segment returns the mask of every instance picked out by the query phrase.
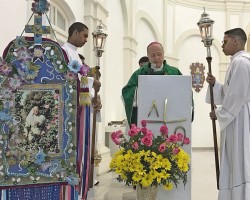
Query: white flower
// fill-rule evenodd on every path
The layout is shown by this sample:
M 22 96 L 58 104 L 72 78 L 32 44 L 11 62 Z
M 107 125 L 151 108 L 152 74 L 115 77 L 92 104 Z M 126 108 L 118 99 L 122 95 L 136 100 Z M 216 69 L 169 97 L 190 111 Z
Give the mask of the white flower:
M 4 174 L 4 172 L 2 172 L 3 168 L 3 165 L 1 165 L 0 168 L 0 175 L 3 176 Z
M 30 178 L 35 184 L 39 179 L 40 181 L 40 177 L 38 177 L 30 176 Z
M 14 184 L 16 184 L 20 182 L 21 180 L 21 178 L 17 178 L 17 179 L 13 177 L 12 180 Z
M 68 153 L 72 153 L 74 145 L 72 144 L 74 143 L 70 143 L 69 147 L 70 145 L 70 147 L 68 151 Z

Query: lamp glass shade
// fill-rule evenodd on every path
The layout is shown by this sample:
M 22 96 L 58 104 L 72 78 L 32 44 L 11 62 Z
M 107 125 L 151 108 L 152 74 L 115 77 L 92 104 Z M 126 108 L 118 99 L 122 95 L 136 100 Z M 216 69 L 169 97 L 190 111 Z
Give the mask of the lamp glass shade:
M 97 34 L 99 35 L 95 35 L 93 39 L 94 43 L 94 48 L 101 50 L 103 50 L 105 45 L 106 37 L 104 34 Z
M 196 24 L 199 26 L 201 38 L 202 38 L 202 42 L 204 42 L 204 44 L 207 48 L 207 46 L 211 46 L 212 45 L 213 35 L 213 25 L 214 21 L 211 19 L 210 19 L 208 14 L 204 11 L 202 14 L 200 19 L 198 23 Z
M 100 25 L 97 26 L 96 30 L 92 33 L 93 37 L 93 45 L 95 50 L 100 51 L 104 51 L 104 48 L 107 35 L 104 31 L 104 28 L 101 21 L 100 20 Z
M 199 26 L 200 30 L 200 32 L 202 40 L 212 39 L 213 37 L 212 32 L 213 34 L 213 24 L 211 23 L 204 23 Z

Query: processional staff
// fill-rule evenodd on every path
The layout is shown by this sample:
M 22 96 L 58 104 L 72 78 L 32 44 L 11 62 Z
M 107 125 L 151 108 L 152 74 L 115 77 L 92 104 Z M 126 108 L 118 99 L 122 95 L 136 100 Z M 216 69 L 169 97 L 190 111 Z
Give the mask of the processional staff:
M 214 21 L 208 17 L 210 16 L 205 12 L 205 7 L 203 12 L 199 21 L 197 24 L 199 26 L 200 32 L 202 39 L 202 41 L 207 49 L 207 55 L 206 59 L 208 63 L 208 70 L 211 75 L 212 75 L 211 64 L 212 59 L 211 54 L 210 47 L 212 44 L 212 40 L 213 40 L 212 36 L 213 26 Z M 217 185 L 217 189 L 219 189 L 219 163 L 218 148 L 217 139 L 216 126 L 215 119 L 212 119 L 213 134 L 214 146 L 215 161 L 216 171 Z M 210 83 L 209 87 L 210 91 L 211 110 L 212 112 L 215 108 L 214 101 L 213 89 L 213 85 Z
M 97 26 L 96 30 L 92 33 L 93 37 L 93 41 L 94 49 L 97 59 L 95 70 L 95 79 L 98 80 L 100 79 L 100 56 L 101 58 L 103 51 L 104 53 L 104 48 L 107 35 L 108 34 L 104 33 L 104 27 L 102 21 L 99 22 L 101 23 Z M 97 110 L 94 110 L 93 113 L 93 119 L 92 134 L 91 153 L 91 161 L 90 172 L 89 187 L 91 188 L 93 187 L 94 167 L 95 152 L 96 132 L 96 120 Z M 95 90 L 94 96 L 92 102 L 97 102 L 98 100 L 98 92 L 100 91 Z

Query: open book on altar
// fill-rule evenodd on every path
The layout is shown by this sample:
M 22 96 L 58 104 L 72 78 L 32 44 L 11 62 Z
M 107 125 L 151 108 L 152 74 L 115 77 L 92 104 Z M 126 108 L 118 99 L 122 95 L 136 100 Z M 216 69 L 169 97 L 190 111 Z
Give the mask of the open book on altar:
M 173 75 L 169 76 L 149 75 L 140 75 L 138 81 L 137 101 L 138 105 L 138 124 L 143 120 L 147 120 L 147 128 L 151 130 L 155 135 L 160 134 L 159 130 L 162 125 L 166 125 L 168 128 L 169 135 L 175 132 L 182 132 L 187 137 L 191 139 L 191 124 L 192 118 L 191 113 L 192 101 L 191 76 L 177 76 Z M 180 179 L 177 189 L 174 185 L 173 190 L 169 191 L 159 188 L 157 200 L 163 200 L 167 199 L 176 200 L 191 200 L 191 170 L 189 170 L 187 180 L 185 187 Z M 191 160 L 191 144 L 182 147 L 189 154 Z

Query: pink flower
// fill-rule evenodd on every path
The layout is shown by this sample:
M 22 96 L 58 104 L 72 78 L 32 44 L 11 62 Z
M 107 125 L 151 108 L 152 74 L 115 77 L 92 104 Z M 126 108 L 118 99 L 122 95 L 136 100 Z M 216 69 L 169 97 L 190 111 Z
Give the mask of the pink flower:
M 177 134 L 178 141 L 182 141 L 184 137 L 182 133 L 177 133 L 176 136 Z
M 116 132 L 112 132 L 111 134 L 111 138 L 114 139 L 116 138 Z
M 115 132 L 112 132 L 111 136 L 112 140 L 120 138 L 121 134 L 122 136 L 122 132 L 123 131 L 119 130 Z
M 170 144 L 171 143 L 170 138 L 166 138 L 166 142 L 165 140 L 166 144 Z
M 179 140 L 178 139 L 176 135 L 172 135 L 169 137 L 169 141 L 173 143 L 175 143 Z
M 122 132 L 123 131 L 119 130 L 115 132 L 112 132 L 111 137 L 111 138 L 116 145 L 119 145 L 120 144 L 122 140 L 119 138 L 122 136 Z
M 183 141 L 184 144 L 188 145 L 190 143 L 190 139 L 186 137 L 185 137 Z
M 48 130 L 50 130 L 51 126 L 49 125 L 47 125 L 46 128 Z
M 172 151 L 174 155 L 179 153 L 180 151 L 181 150 L 177 147 L 175 147 L 175 149 L 174 147 Z
M 151 146 L 152 144 L 152 138 L 151 138 L 147 136 L 146 136 L 144 137 L 143 137 L 141 141 L 142 141 L 143 144 L 147 146 Z
M 166 146 L 165 143 L 162 143 L 158 148 L 158 149 L 161 153 L 165 151 L 166 150 Z
M 153 134 L 151 130 L 147 130 L 147 132 L 145 136 L 152 138 L 153 136 Z
M 133 128 L 137 128 L 136 124 L 131 124 L 131 130 Z
M 167 135 L 168 133 L 168 127 L 165 125 L 164 125 L 160 127 L 160 133 L 163 135 Z
M 117 138 L 113 139 L 113 140 L 116 145 L 119 145 L 121 142 L 121 140 Z
M 146 127 L 142 127 L 141 130 L 141 131 L 143 134 L 144 135 L 148 134 L 147 133 L 147 128 Z
M 139 146 L 137 142 L 135 142 L 132 144 L 132 149 L 133 147 L 136 151 L 137 150 Z
M 141 120 L 141 123 L 142 127 L 146 127 L 146 122 L 147 124 L 146 120 Z
M 66 79 L 70 81 L 74 80 L 75 79 L 76 79 L 75 73 L 70 71 L 68 72 L 67 73 L 65 76 Z
M 49 107 L 49 105 L 47 103 L 45 106 L 44 104 L 44 108 L 48 109 Z
M 133 137 L 138 134 L 138 129 L 136 128 L 131 128 L 128 133 L 129 136 L 132 137 Z

